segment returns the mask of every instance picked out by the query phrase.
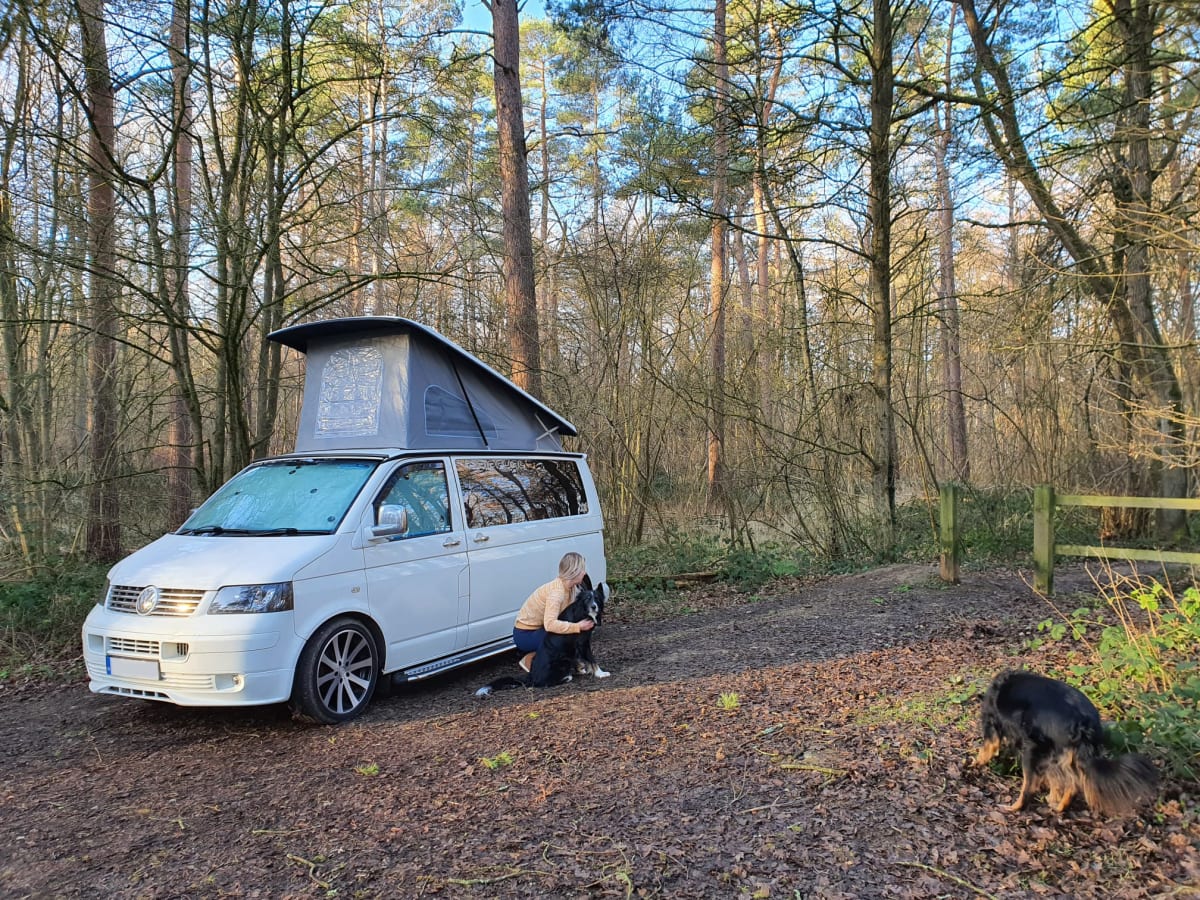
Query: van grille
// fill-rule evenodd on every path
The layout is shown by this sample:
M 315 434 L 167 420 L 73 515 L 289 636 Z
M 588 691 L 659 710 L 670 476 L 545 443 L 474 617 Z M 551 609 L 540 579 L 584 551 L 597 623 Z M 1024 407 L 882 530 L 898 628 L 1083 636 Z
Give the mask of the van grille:
M 159 654 L 159 642 L 154 640 L 147 640 L 112 637 L 108 637 L 108 650 L 118 654 L 151 657 L 157 658 Z
M 192 590 L 161 588 L 159 602 L 150 615 L 157 616 L 186 617 L 193 614 L 203 599 L 205 592 L 201 590 Z M 106 604 L 107 609 L 115 612 L 136 614 L 136 605 L 137 599 L 143 588 L 138 586 L 112 585 Z

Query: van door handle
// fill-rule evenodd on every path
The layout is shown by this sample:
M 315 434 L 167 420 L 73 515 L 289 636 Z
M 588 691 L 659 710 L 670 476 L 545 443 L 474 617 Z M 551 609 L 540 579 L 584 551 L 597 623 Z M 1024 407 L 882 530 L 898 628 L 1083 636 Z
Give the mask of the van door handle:
M 479 533 L 474 536 L 473 540 L 478 543 L 483 543 L 489 541 L 489 536 L 483 533 Z
M 443 546 L 449 548 L 458 546 L 461 542 L 461 540 L 454 538 L 448 538 L 443 542 Z

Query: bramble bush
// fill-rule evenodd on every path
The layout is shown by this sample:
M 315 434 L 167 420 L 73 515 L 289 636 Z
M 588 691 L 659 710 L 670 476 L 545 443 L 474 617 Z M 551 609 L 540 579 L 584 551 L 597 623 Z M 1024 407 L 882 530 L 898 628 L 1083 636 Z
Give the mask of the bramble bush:
M 106 567 L 65 562 L 52 566 L 27 581 L 0 582 L 0 678 L 41 667 L 55 666 L 67 658 L 80 654 L 80 627 L 89 610 L 102 597 Z

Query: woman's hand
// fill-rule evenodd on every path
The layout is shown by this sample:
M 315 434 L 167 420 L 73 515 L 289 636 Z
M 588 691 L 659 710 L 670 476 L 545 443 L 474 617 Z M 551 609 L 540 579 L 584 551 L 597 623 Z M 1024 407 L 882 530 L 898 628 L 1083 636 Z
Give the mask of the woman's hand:
M 584 632 L 592 630 L 596 623 L 590 619 L 586 619 L 578 623 L 581 632 Z

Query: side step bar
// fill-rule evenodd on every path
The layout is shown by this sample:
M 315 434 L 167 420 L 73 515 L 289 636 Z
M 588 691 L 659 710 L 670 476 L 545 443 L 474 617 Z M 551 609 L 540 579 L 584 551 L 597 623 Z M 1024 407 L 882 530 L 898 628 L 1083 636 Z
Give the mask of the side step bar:
M 477 661 L 515 649 L 515 645 L 510 637 L 477 647 L 427 663 L 394 672 L 391 677 L 395 683 L 402 683 L 416 681 Z

